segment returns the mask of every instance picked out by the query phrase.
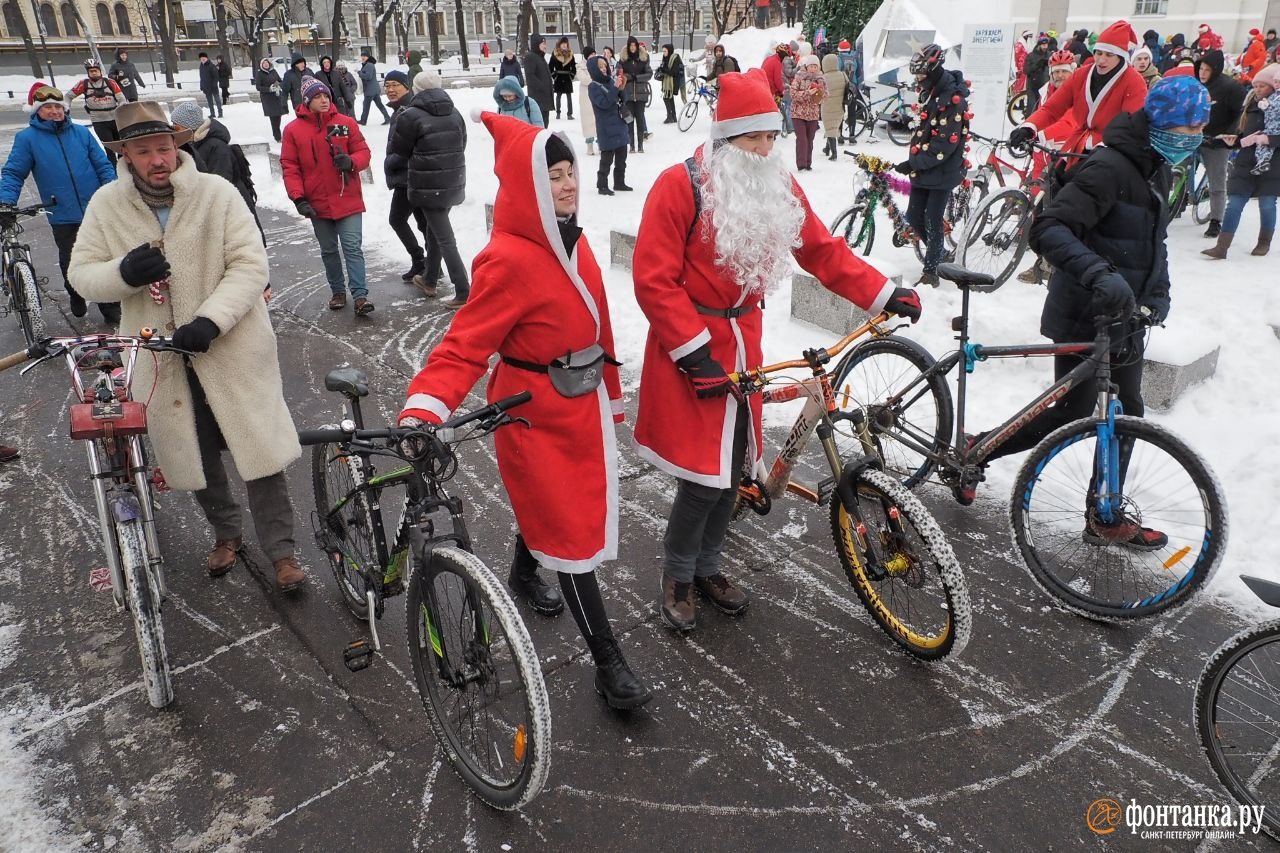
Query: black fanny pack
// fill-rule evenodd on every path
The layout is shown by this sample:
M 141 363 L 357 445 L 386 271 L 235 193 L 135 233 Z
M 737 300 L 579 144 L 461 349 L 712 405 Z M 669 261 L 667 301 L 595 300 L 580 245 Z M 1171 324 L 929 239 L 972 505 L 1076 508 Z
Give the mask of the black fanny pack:
M 617 367 L 622 363 L 614 359 L 597 343 L 579 352 L 570 352 L 553 360 L 548 364 L 540 364 L 510 357 L 505 355 L 501 356 L 503 362 L 518 369 L 547 375 L 553 387 L 560 395 L 570 398 L 582 396 L 590 393 L 598 387 L 603 377 L 603 368 L 606 363 Z

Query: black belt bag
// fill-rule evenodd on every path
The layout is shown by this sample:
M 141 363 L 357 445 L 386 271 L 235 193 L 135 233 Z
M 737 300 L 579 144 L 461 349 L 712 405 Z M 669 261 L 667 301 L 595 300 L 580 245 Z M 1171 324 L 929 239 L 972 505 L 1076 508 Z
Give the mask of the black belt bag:
M 562 396 L 569 398 L 583 396 L 596 390 L 603 378 L 603 367 L 606 363 L 615 366 L 620 366 L 620 362 L 611 357 L 598 343 L 581 351 L 568 353 L 545 365 L 501 355 L 502 361 L 514 368 L 547 375 L 554 389 Z
M 735 308 L 723 309 L 710 308 L 696 303 L 694 303 L 694 307 L 699 314 L 718 317 L 726 319 L 736 319 L 751 313 L 763 306 L 763 302 L 739 306 Z

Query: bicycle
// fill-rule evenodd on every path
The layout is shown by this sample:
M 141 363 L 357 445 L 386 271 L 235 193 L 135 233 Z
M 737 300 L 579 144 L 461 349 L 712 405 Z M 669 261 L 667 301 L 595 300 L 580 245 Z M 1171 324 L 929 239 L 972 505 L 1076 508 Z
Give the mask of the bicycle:
M 1280 776 L 1276 758 L 1280 755 L 1280 619 L 1272 619 L 1241 632 L 1225 641 L 1210 657 L 1197 682 L 1193 706 L 1194 725 L 1207 760 L 1222 784 L 1238 802 L 1259 811 L 1263 831 L 1280 841 Z M 1280 583 L 1242 575 L 1241 579 L 1258 598 L 1271 607 L 1280 607 Z
M 42 300 L 30 255 L 30 246 L 18 240 L 23 231 L 18 221 L 20 217 L 31 217 L 56 204 L 56 197 L 47 204 L 41 203 L 22 208 L 0 209 L 0 277 L 5 297 L 5 313 L 16 313 L 27 347 L 33 347 L 48 336 L 47 328 L 42 315 Z
M 848 460 L 836 440 L 836 423 L 847 420 L 858 430 L 866 427 L 860 413 L 840 411 L 826 366 L 855 340 L 867 334 L 885 335 L 881 327 L 892 316 L 881 312 L 831 347 L 805 350 L 801 358 L 730 375 L 736 397 L 760 393 L 764 403 L 780 403 L 805 398 L 805 405 L 775 458 L 763 483 L 750 478 L 740 484 L 735 515 L 748 508 L 763 516 L 769 512 L 774 501 L 789 491 L 820 506 L 829 502 L 832 535 L 846 575 L 872 618 L 889 636 L 913 656 L 932 662 L 962 652 L 971 634 L 971 609 L 967 586 L 957 560 L 940 527 L 921 502 L 883 470 L 878 456 L 862 455 Z M 790 478 L 796 462 L 815 431 L 823 448 L 830 475 L 815 486 L 802 485 Z M 811 377 L 782 384 L 774 375 L 791 369 L 809 369 Z
M 861 249 L 864 256 L 870 255 L 875 239 L 875 211 L 881 206 L 893 225 L 892 242 L 895 247 L 912 246 L 919 260 L 923 263 L 926 247 L 923 241 L 919 239 L 894 200 L 888 176 L 894 164 L 875 156 L 846 151 L 846 155 L 854 157 L 857 165 L 867 176 L 867 185 L 857 190 L 853 203 L 836 217 L 830 227 L 830 233 L 842 238 L 852 250 Z
M 1087 155 L 1063 151 L 1044 145 L 1028 143 L 1027 148 L 1045 153 L 1049 162 L 1039 174 L 1032 170 L 1021 172 L 1022 180 L 1018 187 L 1005 187 L 989 195 L 970 215 L 956 255 L 956 264 L 991 276 L 997 286 L 1008 280 L 1029 246 L 1029 236 L 1034 213 L 1038 205 L 1047 204 L 1052 195 L 1055 173 L 1061 163 L 1070 158 L 1082 158 Z
M 313 489 L 316 505 L 313 526 L 318 545 L 329 561 L 346 607 L 368 627 L 368 638 L 349 643 L 343 653 L 344 664 L 353 672 L 367 668 L 382 647 L 377 628 L 387 597 L 407 593 L 407 642 L 416 684 L 431 727 L 456 773 L 488 804 L 502 810 L 520 809 L 542 790 L 549 770 L 551 736 L 549 703 L 536 652 L 518 611 L 499 581 L 472 551 L 461 498 L 447 494 L 443 485 L 457 473 L 456 445 L 481 438 L 507 425 L 528 423 L 507 413 L 532 398 L 526 391 L 436 426 L 366 429 L 359 401 L 370 392 L 365 374 L 351 367 L 331 371 L 325 378 L 325 389 L 345 396 L 343 416 L 339 424 L 299 432 L 300 443 L 312 446 Z M 393 542 L 388 542 L 381 509 L 383 491 L 401 486 L 406 490 Z M 384 474 L 375 470 L 374 457 L 393 458 L 398 466 Z M 437 531 L 437 513 L 448 514 L 448 531 Z
M 1210 216 L 1210 203 L 1207 172 L 1197 151 L 1193 155 L 1172 168 L 1173 178 L 1169 196 L 1169 203 L 1172 218 L 1180 218 L 1187 209 L 1191 208 L 1194 222 L 1202 225 L 1208 223 Z
M 899 146 L 907 146 L 910 142 L 914 118 L 911 106 L 906 100 L 905 92 L 914 89 L 914 84 L 898 82 L 893 84 L 894 91 L 879 100 L 870 101 L 870 86 L 864 85 L 853 89 L 852 102 L 845 111 L 846 121 L 849 125 L 846 137 L 852 144 L 863 132 L 868 133 L 870 141 L 875 141 L 875 124 L 883 123 L 890 141 Z
M 709 84 L 705 78 L 700 77 L 696 79 L 696 89 L 690 96 L 688 102 L 682 110 L 677 122 L 680 132 L 686 132 L 691 128 L 696 120 L 700 108 L 700 104 L 705 103 L 709 114 L 714 115 L 715 108 L 718 97 L 718 88 Z
M 1032 449 L 1015 479 L 1009 517 L 1014 542 L 1036 584 L 1068 610 L 1099 621 L 1132 620 L 1179 606 L 1208 582 L 1226 549 L 1227 507 L 1216 477 L 1197 453 L 1167 429 L 1144 419 L 1124 415 L 1111 380 L 1110 326 L 1116 318 L 1096 317 L 1094 341 L 989 347 L 969 341 L 970 292 L 992 292 L 999 285 L 989 276 L 946 263 L 938 267 L 939 278 L 956 283 L 962 294 L 961 314 L 953 321 L 958 347 L 938 360 L 909 338 L 883 337 L 858 345 L 838 368 L 835 381 L 843 407 L 863 411 L 868 425 L 864 452 L 877 454 L 906 487 L 916 487 L 934 472 L 962 504 L 969 503 L 991 454 L 1080 383 L 1097 380 L 1099 411 L 1055 430 Z M 1081 363 L 990 432 L 970 437 L 965 433 L 966 379 L 979 363 L 991 358 L 1049 357 L 1059 355 L 1083 356 Z M 1144 526 L 1164 533 L 1165 541 L 1140 552 L 1129 542 Z M 958 407 L 954 408 L 947 376 L 958 368 Z
M 110 584 L 116 608 L 130 610 L 141 657 L 144 688 L 152 708 L 164 708 L 173 700 L 174 694 L 162 620 L 162 608 L 166 595 L 161 554 L 156 533 L 152 487 L 164 488 L 159 468 L 152 472 L 142 442 L 147 432 L 147 401 L 134 400 L 131 389 L 139 351 L 191 355 L 146 328 L 137 336 L 101 335 L 52 338 L 0 360 L 0 371 L 29 360 L 22 374 L 45 362 L 63 357 L 70 373 L 75 402 L 69 408 L 70 437 L 85 444 L 102 543 L 107 560 L 106 575 L 96 570 L 89 577 L 95 586 Z M 97 373 L 87 382 L 81 373 Z M 127 350 L 127 363 L 119 357 Z
M 1008 99 L 1006 105 L 1006 115 L 1012 126 L 1016 127 L 1022 125 L 1030 115 L 1032 111 L 1028 109 L 1029 103 L 1029 95 L 1025 89 L 1012 94 Z

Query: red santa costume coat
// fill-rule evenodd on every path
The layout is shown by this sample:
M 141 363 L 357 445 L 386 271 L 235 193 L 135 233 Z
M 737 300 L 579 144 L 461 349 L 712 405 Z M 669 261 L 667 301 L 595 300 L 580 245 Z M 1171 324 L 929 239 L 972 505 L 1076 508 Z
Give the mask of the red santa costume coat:
M 1103 130 L 1120 112 L 1131 112 L 1143 108 L 1148 89 L 1140 73 L 1128 65 L 1108 81 L 1095 100 L 1090 94 L 1089 80 L 1095 66 L 1091 63 L 1076 71 L 1025 123 L 1044 138 L 1063 141 L 1062 150 L 1084 153 L 1101 142 Z
M 634 281 L 637 300 L 650 322 L 641 377 L 635 444 L 638 454 L 664 472 L 711 488 L 731 487 L 732 443 L 739 407 L 732 395 L 721 399 L 698 399 L 686 375 L 675 365 L 677 360 L 707 343 L 713 356 L 728 372 L 761 366 L 762 309 L 734 319 L 698 314 L 695 304 L 714 309 L 729 309 L 756 300 L 715 262 L 715 246 L 711 223 L 704 216 L 690 236 L 696 207 L 686 166 L 679 163 L 660 174 L 646 200 L 635 248 Z M 830 290 L 874 314 L 882 309 L 895 288 L 884 275 L 853 255 L 843 240 L 833 237 L 812 210 L 802 190 L 793 179 L 792 186 L 806 213 L 795 260 Z M 749 397 L 748 459 L 753 470 L 761 468 L 761 397 Z M 701 146 L 695 154 L 700 163 L 704 152 Z
M 598 343 L 612 355 L 613 339 L 601 271 L 585 238 L 580 238 L 568 254 L 558 229 L 544 151 L 551 131 L 487 112 L 481 118 L 495 138 L 495 172 L 499 180 L 491 241 L 474 259 L 471 295 L 410 386 L 402 415 L 437 423 L 446 420 L 486 371 L 493 353 L 541 364 Z M 531 421 L 531 429 L 511 425 L 495 433 L 497 464 L 521 532 L 531 552 L 545 568 L 574 573 L 586 572 L 616 556 L 618 533 L 617 469 L 614 423 L 623 420 L 622 395 L 617 368 L 607 365 L 596 392 L 573 398 L 562 397 L 546 376 L 497 362 L 485 391 L 490 402 L 530 389 L 533 399 L 512 413 Z

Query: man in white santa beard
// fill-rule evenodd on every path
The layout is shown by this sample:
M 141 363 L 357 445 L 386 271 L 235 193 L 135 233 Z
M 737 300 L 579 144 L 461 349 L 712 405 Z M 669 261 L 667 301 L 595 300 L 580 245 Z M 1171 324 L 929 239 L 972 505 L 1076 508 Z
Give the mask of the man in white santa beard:
M 649 320 L 634 442 L 639 455 L 679 480 L 663 543 L 664 554 L 659 608 L 664 622 L 680 631 L 693 629 L 695 589 L 719 609 L 734 616 L 746 610 L 749 598 L 721 569 L 721 553 L 738 485 L 745 473 L 758 471 L 761 457 L 760 396 L 733 396 L 727 373 L 762 365 L 763 300 L 788 273 L 791 257 L 829 289 L 874 315 L 885 310 L 918 319 L 921 307 L 915 291 L 896 287 L 828 232 L 774 150 L 782 120 L 761 71 L 722 74 L 710 145 L 703 145 L 693 157 L 662 172 L 648 195 L 637 238 L 633 271 L 637 301 Z

